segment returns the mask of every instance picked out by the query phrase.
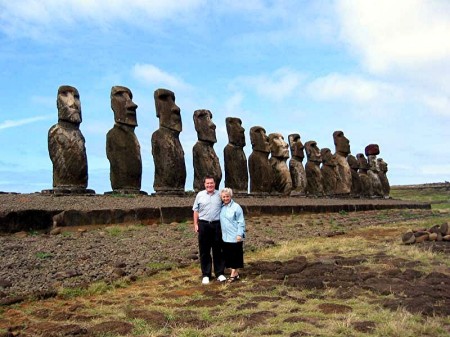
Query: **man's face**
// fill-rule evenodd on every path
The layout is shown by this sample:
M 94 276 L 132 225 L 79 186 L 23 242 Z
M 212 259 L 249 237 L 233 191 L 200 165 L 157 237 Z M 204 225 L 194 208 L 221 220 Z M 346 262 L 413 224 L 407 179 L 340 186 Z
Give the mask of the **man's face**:
M 213 178 L 207 178 L 204 183 L 205 189 L 209 194 L 215 190 L 215 182 Z
M 132 100 L 132 93 L 128 88 L 116 86 L 112 88 L 111 95 L 111 107 L 114 112 L 115 117 L 115 121 L 118 123 L 124 124 L 132 126 L 137 126 L 136 112 L 137 106 Z
M 58 90 L 57 101 L 58 115 L 58 119 L 72 123 L 78 125 L 82 122 L 81 112 L 81 108 L 80 97 L 77 89 L 73 87 L 69 86 L 61 86 Z
M 274 133 L 269 135 L 270 142 L 271 154 L 273 157 L 284 158 L 289 158 L 289 148 L 288 144 L 284 141 L 284 139 L 282 135 L 277 133 Z
M 160 127 L 165 127 L 175 131 L 182 132 L 182 123 L 181 118 L 180 109 L 175 103 L 175 96 L 173 92 L 169 90 L 163 89 L 157 89 L 154 94 L 155 102 L 156 114 L 159 120 Z
M 227 118 L 226 121 L 228 135 L 229 141 L 232 144 L 239 147 L 245 147 L 246 144 L 245 139 L 245 129 L 242 127 L 240 119 L 236 118 Z
M 212 143 L 217 143 L 216 134 L 216 125 L 212 121 L 212 113 L 208 110 L 196 110 L 193 115 L 196 132 L 197 130 L 198 139 L 204 141 Z

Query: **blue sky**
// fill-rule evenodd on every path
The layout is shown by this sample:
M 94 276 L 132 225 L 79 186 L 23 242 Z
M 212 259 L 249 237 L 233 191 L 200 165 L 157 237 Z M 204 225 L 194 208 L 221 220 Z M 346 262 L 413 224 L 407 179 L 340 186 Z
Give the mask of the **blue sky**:
M 192 118 L 195 109 L 210 109 L 217 128 L 218 143 L 214 146 L 223 166 L 223 149 L 227 142 L 225 117 L 240 117 L 246 130 L 247 156 L 252 152 L 248 132 L 252 126 L 261 125 L 270 133 L 279 132 L 286 138 L 291 133 L 300 133 L 303 142 L 315 139 L 320 147 L 334 148 L 332 133 L 343 129 L 355 156 L 371 143 L 379 143 L 382 158 L 389 164 L 388 177 L 392 185 L 439 182 L 450 179 L 450 1 L 418 0 L 267 1 L 261 0 L 234 1 L 182 0 L 149 1 L 141 0 L 65 0 L 0 0 L 0 191 L 17 192 L 33 192 L 52 187 L 52 167 L 47 148 L 47 131 L 57 120 L 56 96 L 59 85 L 72 85 L 79 90 L 83 116 L 80 128 L 86 140 L 89 171 L 89 187 L 99 193 L 110 190 L 109 167 L 105 149 L 106 134 L 114 123 L 110 102 L 110 88 L 115 85 L 130 87 L 138 107 L 136 133 L 140 143 L 143 162 L 142 190 L 153 192 L 153 162 L 150 145 L 150 136 L 158 127 L 153 98 L 154 89 L 165 88 L 174 91 L 182 114 L 183 128 L 180 138 L 184 148 L 188 176 L 185 189 L 192 190 L 192 148 L 197 139 Z

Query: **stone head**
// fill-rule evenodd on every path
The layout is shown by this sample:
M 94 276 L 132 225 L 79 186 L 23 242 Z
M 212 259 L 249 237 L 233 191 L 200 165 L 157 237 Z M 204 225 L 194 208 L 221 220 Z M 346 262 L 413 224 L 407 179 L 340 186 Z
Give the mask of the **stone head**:
M 378 168 L 376 155 L 368 155 L 367 157 L 369 169 L 373 171 L 378 172 L 379 169 Z
M 359 163 L 355 156 L 351 155 L 348 155 L 347 160 L 348 163 L 351 169 L 356 170 L 360 169 L 359 168 Z
M 121 86 L 113 86 L 111 90 L 111 96 L 110 94 L 111 102 L 111 107 L 114 113 L 115 122 L 121 124 L 132 126 L 137 126 L 136 110 L 138 106 L 132 101 L 133 97 L 132 92 L 128 88 Z
M 286 159 L 289 158 L 289 145 L 284 141 L 284 137 L 279 133 L 272 133 L 270 134 L 269 135 L 269 140 L 271 155 L 273 157 Z
M 159 119 L 159 123 L 160 127 L 164 127 L 178 132 L 182 132 L 182 122 L 181 118 L 180 109 L 175 103 L 175 96 L 173 92 L 169 90 L 165 89 L 157 89 L 154 93 L 155 106 L 156 110 L 156 115 Z
M 195 128 L 197 132 L 198 140 L 199 140 L 211 143 L 217 143 L 216 134 L 216 126 L 212 120 L 212 113 L 208 110 L 202 109 L 194 111 L 193 117 Z
M 299 134 L 290 134 L 288 137 L 289 144 L 291 153 L 291 156 L 294 157 L 298 158 L 301 160 L 305 159 L 304 158 L 304 146 L 302 142 L 301 143 L 301 138 Z
M 270 145 L 268 136 L 266 135 L 266 131 L 263 127 L 259 126 L 255 126 L 250 129 L 250 138 L 253 150 L 266 153 L 270 153 Z
M 320 151 L 321 156 L 323 164 L 329 166 L 336 166 L 336 161 L 335 157 L 329 148 L 322 148 Z
M 58 120 L 68 122 L 73 124 L 78 125 L 82 122 L 81 106 L 79 92 L 75 87 L 64 85 L 59 87 L 57 97 Z
M 388 170 L 388 164 L 381 158 L 377 158 L 377 164 L 380 171 L 386 173 Z
M 350 153 L 350 147 L 349 140 L 344 136 L 344 132 L 342 131 L 335 131 L 333 134 L 333 138 L 335 146 L 335 151 L 336 153 L 345 157 Z
M 359 164 L 359 169 L 363 170 L 367 170 L 369 169 L 369 165 L 366 158 L 363 153 L 358 153 L 356 156 L 357 159 Z
M 305 149 L 307 157 L 309 161 L 316 162 L 320 163 L 322 160 L 320 150 L 318 147 L 316 142 L 314 141 L 309 141 L 305 143 Z
M 231 117 L 227 117 L 226 120 L 226 126 L 229 142 L 230 143 L 236 146 L 241 147 L 245 147 L 246 143 L 245 138 L 245 130 L 242 126 L 242 122 L 240 118 Z

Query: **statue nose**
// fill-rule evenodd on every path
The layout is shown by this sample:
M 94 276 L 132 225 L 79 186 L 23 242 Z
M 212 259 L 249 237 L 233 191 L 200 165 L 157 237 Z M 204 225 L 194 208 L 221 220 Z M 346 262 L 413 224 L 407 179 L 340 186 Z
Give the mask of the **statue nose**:
M 174 105 L 171 109 L 172 112 L 175 113 L 179 114 L 180 112 L 180 108 L 176 105 Z
M 129 100 L 128 100 L 126 104 L 126 108 L 131 110 L 135 110 L 138 108 L 138 104 L 137 106 L 133 101 Z

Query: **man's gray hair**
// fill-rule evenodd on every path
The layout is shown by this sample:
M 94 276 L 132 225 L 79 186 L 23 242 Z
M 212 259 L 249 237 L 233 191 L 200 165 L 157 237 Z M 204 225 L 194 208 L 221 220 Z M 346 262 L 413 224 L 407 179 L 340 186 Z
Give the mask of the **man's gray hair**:
M 222 193 L 228 194 L 232 199 L 233 195 L 233 190 L 230 188 L 224 188 L 221 190 L 221 194 L 224 194 Z

